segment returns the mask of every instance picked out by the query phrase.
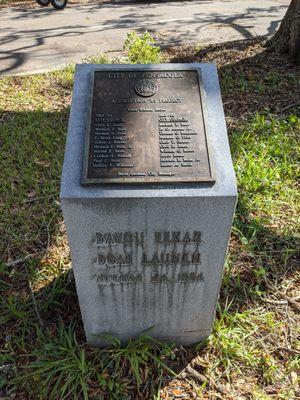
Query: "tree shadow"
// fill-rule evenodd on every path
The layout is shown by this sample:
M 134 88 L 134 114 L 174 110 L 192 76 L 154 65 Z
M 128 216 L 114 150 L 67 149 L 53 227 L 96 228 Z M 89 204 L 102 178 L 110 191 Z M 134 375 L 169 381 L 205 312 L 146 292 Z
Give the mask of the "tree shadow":
M 222 94 L 229 132 L 237 125 L 235 121 L 240 122 L 258 113 L 267 111 L 275 115 L 282 117 L 298 109 L 300 98 L 300 94 L 296 87 L 300 69 L 287 56 L 270 52 L 264 45 L 266 37 L 259 37 L 252 39 L 242 40 L 210 45 L 197 50 L 192 46 L 182 46 L 178 52 L 171 47 L 166 50 L 168 61 L 174 63 L 191 63 L 212 62 L 217 65 L 221 83 Z
M 164 3 L 171 13 L 175 13 L 173 18 L 164 17 L 160 2 L 144 2 L 128 3 L 133 6 L 128 9 L 127 3 L 95 4 L 80 7 L 80 23 L 67 23 L 60 26 L 47 27 L 38 20 L 43 21 L 55 11 L 48 9 L 37 9 L 19 10 L 15 14 L 3 15 L 5 28 L 0 36 L 2 47 L 0 54 L 1 66 L 0 73 L 4 74 L 20 71 L 34 57 L 40 57 L 47 67 L 53 55 L 62 58 L 66 57 L 71 61 L 71 56 L 81 52 L 72 47 L 71 41 L 68 48 L 56 46 L 54 55 L 51 44 L 58 39 L 71 37 L 72 40 L 87 34 L 104 35 L 109 32 L 116 33 L 122 30 L 136 30 L 140 32 L 147 30 L 157 35 L 159 44 L 166 47 L 169 43 L 180 45 L 188 43 L 210 42 L 216 40 L 215 34 L 216 30 L 220 33 L 220 37 L 224 35 L 245 38 L 256 36 L 255 26 L 266 18 L 273 18 L 266 30 L 269 35 L 275 32 L 279 24 L 278 13 L 286 8 L 282 6 L 263 6 L 231 11 L 226 15 L 222 12 L 217 12 L 213 9 L 203 10 L 196 5 L 210 4 L 211 1 L 196 0 L 192 2 L 173 1 Z M 14 21 L 22 21 L 31 20 L 36 21 L 35 26 L 28 28 L 14 28 Z M 185 12 L 187 4 L 193 8 L 193 16 Z M 44 56 L 42 52 L 49 46 L 49 54 Z M 113 13 L 109 18 L 105 13 L 109 11 Z M 8 25 L 6 21 L 12 20 L 12 26 Z M 213 32 L 213 37 L 209 37 L 208 32 Z M 81 57 L 87 55 L 84 49 Z M 90 22 L 86 22 L 84 15 L 88 18 Z M 117 51 L 122 51 L 121 44 Z M 103 35 L 102 42 L 107 39 Z M 100 44 L 102 36 L 99 37 Z M 29 44 L 24 45 L 24 41 Z
M 61 323 L 67 326 L 73 325 L 81 347 L 85 341 L 74 281 L 72 272 L 65 267 L 68 262 L 68 252 L 61 255 L 61 237 L 65 242 L 65 232 L 61 226 L 62 217 L 53 203 L 46 198 L 26 203 L 21 218 L 25 215 L 30 218 L 35 201 L 40 201 L 38 212 L 44 209 L 49 209 L 31 228 L 36 239 L 28 248 L 38 247 L 43 254 L 16 265 L 5 267 L 1 283 L 5 308 L 3 334 L 0 339 L 0 344 L 3 348 L 18 337 L 25 337 L 28 353 L 34 348 L 36 341 L 36 326 L 43 330 L 49 330 L 55 336 Z M 298 82 L 292 78 L 299 72 L 287 58 L 265 51 L 261 44 L 261 38 L 256 40 L 233 42 L 222 45 L 216 45 L 199 51 L 189 48 L 170 58 L 172 62 L 218 62 L 230 137 L 234 129 L 256 113 L 270 112 L 280 117 L 295 111 L 300 99 L 295 97 Z M 294 235 L 282 234 L 254 216 L 245 196 L 240 196 L 236 212 L 234 226 L 238 231 L 233 232 L 230 246 L 229 257 L 233 266 L 225 274 L 220 296 L 220 305 L 222 310 L 229 299 L 232 300 L 228 314 L 252 309 L 254 304 L 262 304 L 259 295 L 255 295 L 255 291 L 258 286 L 266 297 L 274 295 L 274 287 L 295 274 L 299 266 L 299 257 L 296 253 L 297 239 Z M 62 113 L 30 112 L 4 114 L 3 124 L 17 119 L 19 129 L 23 129 L 29 121 L 38 120 L 38 124 L 51 127 L 54 133 L 60 123 L 60 130 L 66 131 L 66 116 L 68 109 Z M 197 355 L 206 354 L 205 342 L 202 347 L 175 348 L 176 359 L 167 362 L 176 373 L 181 373 Z M 55 151 L 55 181 L 59 175 L 63 157 L 64 139 L 60 138 L 59 144 Z M 19 229 L 20 219 L 8 229 L 16 235 L 23 235 Z M 37 288 L 31 287 L 30 282 L 34 283 L 41 270 L 45 270 L 45 278 L 37 282 Z M 27 163 L 34 163 L 35 156 L 26 147 Z M 59 194 L 59 186 L 57 181 L 52 192 L 53 199 L 58 200 Z M 45 186 L 47 181 L 43 174 L 35 177 L 39 185 Z M 263 266 L 267 272 L 267 282 L 256 272 Z M 168 384 L 172 377 L 166 373 L 161 382 L 161 388 Z M 283 111 L 282 102 L 283 89 L 285 94 L 284 105 L 291 103 L 295 106 Z M 241 149 L 235 146 L 232 151 L 234 159 Z M 198 367 L 199 374 L 205 372 L 205 367 Z M 248 242 L 245 247 L 241 242 L 244 237 Z M 32 132 L 33 138 L 37 133 L 37 126 Z M 31 189 L 30 184 L 23 193 L 28 193 Z M 134 390 L 131 398 L 139 398 Z M 11 361 L 16 356 L 13 350 Z M 49 228 L 41 230 L 41 225 Z M 263 85 L 259 91 L 257 85 Z M 19 146 L 26 146 L 23 141 Z M 43 251 L 47 250 L 46 258 Z M 54 271 L 52 280 L 51 269 Z M 170 49 L 169 56 L 173 55 Z

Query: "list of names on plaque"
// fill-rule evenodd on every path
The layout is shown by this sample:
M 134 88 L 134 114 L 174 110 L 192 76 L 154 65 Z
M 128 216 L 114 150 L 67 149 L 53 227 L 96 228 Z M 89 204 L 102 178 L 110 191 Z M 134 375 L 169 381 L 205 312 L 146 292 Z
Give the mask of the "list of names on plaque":
M 193 164 L 200 161 L 195 150 L 192 145 L 192 136 L 198 134 L 197 132 L 193 132 L 188 120 L 183 117 L 179 117 L 174 114 L 169 115 L 164 114 L 159 116 L 158 122 L 160 150 L 160 166 L 164 168 L 175 167 L 179 168 L 184 167 L 193 167 Z
M 110 115 L 97 114 L 95 118 L 95 132 L 94 145 L 92 149 L 93 153 L 93 168 L 133 168 L 135 165 L 131 163 L 132 155 L 131 153 L 132 145 L 128 143 L 127 136 L 127 130 L 124 118 L 115 118 Z

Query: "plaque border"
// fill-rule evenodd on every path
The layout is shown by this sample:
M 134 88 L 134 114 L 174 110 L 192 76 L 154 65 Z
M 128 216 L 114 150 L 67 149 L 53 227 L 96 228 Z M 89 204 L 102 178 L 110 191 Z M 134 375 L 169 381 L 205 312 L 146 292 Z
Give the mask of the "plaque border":
M 162 64 L 152 64 L 151 67 L 146 65 L 137 65 L 133 67 L 126 68 L 126 65 L 117 67 L 107 68 L 96 67 L 90 72 L 88 80 L 89 93 L 88 98 L 88 109 L 86 114 L 85 129 L 85 133 L 82 168 L 81 181 L 81 185 L 86 186 L 100 184 L 119 184 L 123 185 L 128 184 L 154 185 L 161 184 L 176 184 L 185 183 L 204 184 L 202 183 L 214 184 L 216 180 L 214 164 L 212 154 L 213 153 L 207 129 L 208 123 L 208 114 L 205 99 L 205 93 L 201 71 L 201 67 L 198 68 L 193 65 L 180 66 L 164 64 L 162 69 Z M 128 179 L 128 177 L 106 178 L 87 178 L 88 170 L 89 153 L 90 143 L 90 135 L 91 121 L 94 93 L 94 88 L 95 76 L 97 72 L 134 72 L 137 71 L 145 72 L 152 71 L 196 71 L 198 76 L 200 99 L 200 104 L 203 120 L 204 133 L 206 145 L 210 177 L 197 177 L 193 176 L 187 177 L 162 176 L 158 177 L 138 177 L 133 177 Z

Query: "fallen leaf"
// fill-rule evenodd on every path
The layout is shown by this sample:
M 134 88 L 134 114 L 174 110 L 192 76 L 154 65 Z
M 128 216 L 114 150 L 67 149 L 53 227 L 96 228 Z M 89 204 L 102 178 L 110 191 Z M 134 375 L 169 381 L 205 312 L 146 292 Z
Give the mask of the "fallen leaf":
M 177 396 L 182 394 L 182 391 L 175 389 L 171 391 L 173 392 L 172 393 Z
M 291 379 L 293 384 L 295 387 L 298 386 L 298 377 L 296 372 L 294 371 L 292 371 L 290 375 L 291 375 Z
M 46 160 L 37 160 L 33 161 L 36 162 L 34 163 L 44 167 L 48 167 L 52 164 L 48 161 Z
M 36 196 L 36 191 L 32 190 L 34 191 L 32 191 L 29 193 L 28 193 L 27 197 L 30 198 L 32 198 Z
M 192 361 L 193 366 L 194 365 L 196 365 L 201 366 L 205 368 L 208 368 L 210 364 L 209 365 L 209 361 L 208 361 L 202 357 L 198 356 Z

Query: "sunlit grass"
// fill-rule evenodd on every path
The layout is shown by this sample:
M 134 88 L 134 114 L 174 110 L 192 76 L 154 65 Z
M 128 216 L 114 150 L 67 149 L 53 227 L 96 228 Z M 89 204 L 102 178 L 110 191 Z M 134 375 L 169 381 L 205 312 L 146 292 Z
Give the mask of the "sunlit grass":
M 190 398 L 196 393 L 200 396 L 243 396 L 250 399 L 269 399 L 275 389 L 276 398 L 289 399 L 296 398 L 295 374 L 299 369 L 299 319 L 296 310 L 282 295 L 297 297 L 298 274 L 296 252 L 299 235 L 298 215 L 300 202 L 298 186 L 299 172 L 299 141 L 300 121 L 295 112 L 279 115 L 267 109 L 235 120 L 230 129 L 230 142 L 239 190 L 239 199 L 213 333 L 207 342 L 190 349 L 156 342 L 150 338 L 151 331 L 122 348 L 117 338 L 106 336 L 111 345 L 110 349 L 93 349 L 86 345 L 72 273 L 68 248 L 59 202 L 59 185 L 73 81 L 74 66 L 52 73 L 21 77 L 0 78 L 0 169 L 0 225 L 1 237 L 0 292 L 0 323 L 3 333 L 0 339 L 0 365 L 2 373 L 0 380 L 0 392 L 20 398 L 24 395 L 37 399 L 167 399 L 184 383 L 184 389 Z M 277 72 L 267 72 L 264 81 L 259 83 L 251 75 L 239 74 L 234 75 L 221 72 L 224 101 L 236 100 L 235 93 L 272 93 L 283 83 Z M 183 381 L 175 378 L 172 372 L 179 373 L 188 363 L 207 378 L 201 383 L 192 377 Z M 213 383 L 220 383 L 224 391 L 223 395 Z M 289 82 L 293 85 L 297 80 L 291 75 Z M 98 61 L 107 62 L 107 58 L 99 57 Z M 26 261 L 13 263 L 26 257 Z

